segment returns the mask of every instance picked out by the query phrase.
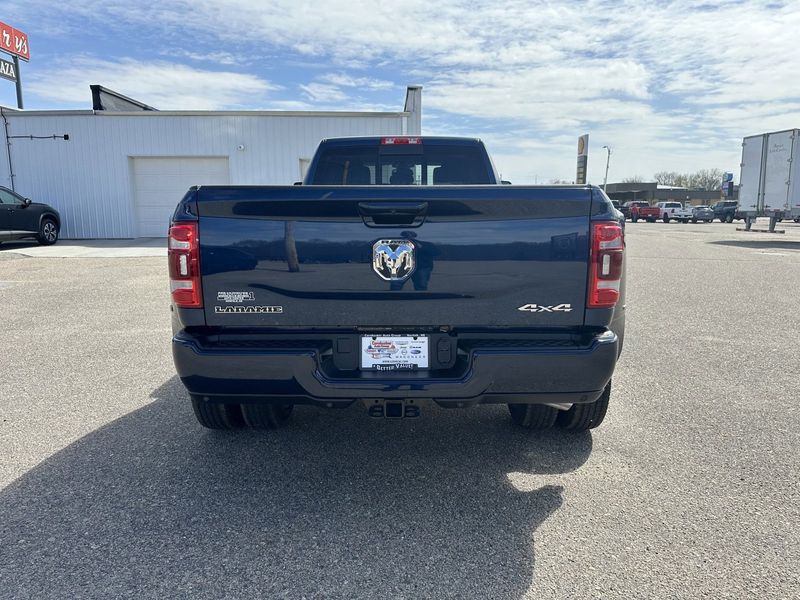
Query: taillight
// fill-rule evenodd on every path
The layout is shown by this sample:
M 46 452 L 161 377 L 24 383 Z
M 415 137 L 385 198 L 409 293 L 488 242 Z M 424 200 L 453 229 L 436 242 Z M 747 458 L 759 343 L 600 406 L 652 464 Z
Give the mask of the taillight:
M 587 307 L 592 308 L 609 308 L 615 306 L 619 299 L 623 265 L 624 241 L 624 234 L 620 225 L 616 223 L 604 222 L 592 223 L 592 231 L 588 298 Z
M 168 257 L 170 281 L 172 299 L 176 306 L 184 308 L 201 308 L 203 304 L 200 282 L 198 223 L 178 223 L 170 226 L 168 245 Z

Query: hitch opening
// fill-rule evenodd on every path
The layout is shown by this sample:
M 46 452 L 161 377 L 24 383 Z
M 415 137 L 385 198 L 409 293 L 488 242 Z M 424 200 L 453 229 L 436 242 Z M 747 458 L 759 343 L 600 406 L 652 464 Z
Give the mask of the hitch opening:
M 394 419 L 415 418 L 421 416 L 421 407 L 413 399 L 405 400 L 387 400 L 375 399 L 370 402 L 368 406 L 368 416 L 375 418 Z

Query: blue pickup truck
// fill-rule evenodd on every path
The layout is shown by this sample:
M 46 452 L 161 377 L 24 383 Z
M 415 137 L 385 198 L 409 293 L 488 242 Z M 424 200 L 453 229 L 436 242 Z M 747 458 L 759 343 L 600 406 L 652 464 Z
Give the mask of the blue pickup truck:
M 177 206 L 170 228 L 168 251 L 172 296 L 173 354 L 177 372 L 190 395 L 196 417 L 203 426 L 216 429 L 244 427 L 274 428 L 286 423 L 296 403 L 335 409 L 361 401 L 371 416 L 389 418 L 415 417 L 431 402 L 444 407 L 467 407 L 487 403 L 507 403 L 513 422 L 532 430 L 554 426 L 581 431 L 601 424 L 609 404 L 612 377 L 624 337 L 625 245 L 620 215 L 602 191 L 594 186 L 503 186 L 481 141 L 476 139 L 427 137 L 372 137 L 323 140 L 301 186 L 201 186 L 191 188 Z

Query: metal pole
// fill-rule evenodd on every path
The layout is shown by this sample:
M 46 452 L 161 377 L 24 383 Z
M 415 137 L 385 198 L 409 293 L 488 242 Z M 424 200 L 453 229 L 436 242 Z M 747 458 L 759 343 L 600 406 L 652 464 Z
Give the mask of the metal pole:
M 22 109 L 24 108 L 23 104 L 22 87 L 21 79 L 19 58 L 15 55 L 13 57 L 13 62 L 16 74 L 16 86 L 17 108 Z
M 607 146 L 603 146 L 607 151 L 607 160 L 604 179 L 603 188 L 604 193 L 606 190 L 607 182 L 609 167 L 611 151 L 611 148 Z
M 0 107 L 0 114 L 4 122 L 4 128 L 6 141 L 9 176 L 12 191 L 15 191 L 15 184 L 12 161 L 11 148 L 11 143 L 9 133 L 9 125 L 8 120 L 2 107 Z

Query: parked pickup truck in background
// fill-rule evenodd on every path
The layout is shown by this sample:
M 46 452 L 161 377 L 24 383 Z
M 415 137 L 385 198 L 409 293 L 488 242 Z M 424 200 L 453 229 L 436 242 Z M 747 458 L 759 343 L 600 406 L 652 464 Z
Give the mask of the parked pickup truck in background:
M 632 222 L 636 222 L 641 219 L 647 220 L 649 222 L 655 222 L 659 216 L 659 211 L 656 207 L 650 206 L 649 202 L 645 201 L 630 201 L 625 203 L 620 210 L 625 217 L 626 218 L 630 218 Z
M 683 206 L 680 202 L 674 201 L 664 201 L 656 204 L 656 208 L 658 206 L 659 216 L 666 224 L 672 219 L 677 219 L 675 212 L 683 210 Z
M 694 214 L 693 206 L 688 202 L 684 203 L 686 204 L 680 205 L 680 208 L 674 208 L 671 213 L 670 218 L 678 221 L 682 223 L 687 223 L 693 218 Z
M 502 186 L 482 143 L 478 139 L 386 137 L 324 140 L 312 160 L 303 186 L 204 186 L 191 188 L 176 208 L 170 228 L 168 257 L 172 292 L 173 354 L 178 374 L 188 390 L 198 422 L 209 428 L 279 427 L 298 403 L 334 408 L 361 401 L 373 417 L 414 417 L 430 401 L 445 407 L 466 407 L 484 403 L 507 403 L 514 423 L 527 428 L 560 427 L 582 431 L 602 422 L 610 399 L 611 379 L 624 340 L 624 234 L 616 212 L 601 189 L 591 186 Z
M 713 205 L 714 218 L 718 219 L 722 222 L 732 223 L 734 219 L 738 220 L 742 218 L 738 212 L 738 201 L 734 200 L 730 201 L 720 201 Z

